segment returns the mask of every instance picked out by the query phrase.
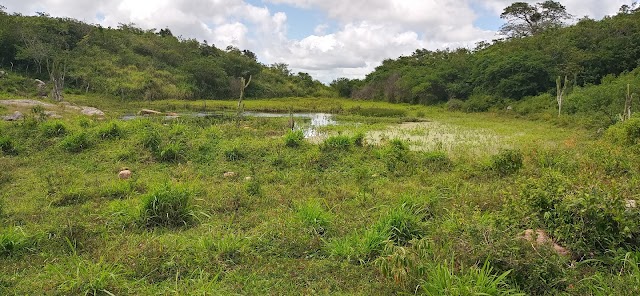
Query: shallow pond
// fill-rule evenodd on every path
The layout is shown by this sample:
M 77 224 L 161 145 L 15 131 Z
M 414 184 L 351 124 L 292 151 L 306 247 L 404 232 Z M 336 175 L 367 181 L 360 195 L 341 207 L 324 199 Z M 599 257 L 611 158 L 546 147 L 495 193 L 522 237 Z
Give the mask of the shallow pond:
M 338 124 L 333 118 L 333 114 L 321 113 L 279 113 L 259 112 L 248 111 L 243 112 L 243 116 L 248 117 L 277 118 L 287 118 L 291 116 L 294 118 L 294 128 L 303 131 L 305 138 L 311 139 L 314 138 L 323 138 L 327 135 L 319 131 L 319 128 Z M 175 115 L 157 115 L 168 120 L 184 117 L 213 117 L 220 116 L 220 113 L 200 112 L 194 112 L 192 113 L 182 113 Z M 133 120 L 139 118 L 147 118 L 147 115 L 126 115 L 120 118 L 123 120 Z

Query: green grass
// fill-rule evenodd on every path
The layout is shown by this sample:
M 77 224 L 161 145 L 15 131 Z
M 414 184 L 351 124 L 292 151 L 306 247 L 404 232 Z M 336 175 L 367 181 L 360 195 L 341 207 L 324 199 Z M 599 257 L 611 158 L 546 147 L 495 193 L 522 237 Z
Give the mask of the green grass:
M 183 101 L 129 102 L 70 95 L 70 101 L 105 109 L 108 119 L 104 121 L 71 115 L 61 120 L 0 122 L 0 294 L 99 294 L 132 295 L 199 294 L 297 295 L 301 294 L 360 295 L 428 294 L 469 295 L 484 293 L 491 295 L 554 295 L 629 294 L 637 280 L 637 265 L 623 255 L 635 253 L 640 239 L 639 210 L 623 207 L 627 201 L 640 197 L 636 164 L 640 160 L 634 142 L 624 138 L 632 127 L 615 127 L 606 138 L 597 139 L 592 131 L 488 113 L 467 114 L 447 111 L 441 108 L 331 99 L 247 100 L 246 110 L 336 113 L 339 124 L 326 128 L 328 137 L 317 142 L 290 131 L 288 118 L 244 118 L 238 122 L 224 110 L 234 110 L 234 101 Z M 117 120 L 119 114 L 134 113 L 141 108 L 219 112 L 221 116 L 198 118 Z M 557 242 L 570 249 L 575 256 L 566 258 L 554 253 L 550 246 L 537 246 L 518 238 L 524 230 L 544 228 Z M 455 139 L 447 143 L 419 146 L 411 138 L 442 139 Z M 403 130 L 382 141 L 372 141 L 372 134 Z M 126 167 L 134 173 L 131 180 L 119 180 L 117 172 Z M 400 123 L 416 115 L 426 120 L 403 127 Z M 487 147 L 486 142 L 462 143 L 482 137 L 499 140 Z M 226 172 L 236 172 L 235 178 L 224 178 Z

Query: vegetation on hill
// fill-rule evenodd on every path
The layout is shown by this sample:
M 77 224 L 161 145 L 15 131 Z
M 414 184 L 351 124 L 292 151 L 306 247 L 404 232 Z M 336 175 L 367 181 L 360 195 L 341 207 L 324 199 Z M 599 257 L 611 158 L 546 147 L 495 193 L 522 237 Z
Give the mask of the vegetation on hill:
M 606 113 L 606 119 L 609 124 L 623 111 L 624 103 L 620 104 L 627 83 L 631 84 L 632 92 L 640 93 L 640 80 L 637 69 L 640 64 L 640 9 L 624 6 L 617 15 L 597 21 L 585 17 L 569 27 L 543 25 L 545 21 L 534 28 L 518 25 L 504 26 L 504 30 L 513 32 L 510 38 L 495 40 L 491 43 L 481 42 L 474 50 L 464 49 L 430 51 L 424 49 L 416 50 L 412 55 L 386 60 L 363 80 L 336 79 L 332 84 L 341 96 L 361 99 L 418 104 L 438 104 L 450 102 L 451 108 L 472 112 L 502 109 L 517 102 L 520 108 L 513 108 L 524 114 L 544 104 L 545 110 L 556 108 L 555 103 L 556 81 L 558 77 L 567 77 L 570 85 L 569 96 L 565 101 L 572 106 L 564 110 L 568 113 Z M 520 2 L 520 7 L 514 4 L 506 9 L 503 16 L 518 13 L 522 10 L 535 14 L 536 8 Z M 548 14 L 538 7 L 542 15 Z M 587 93 L 595 95 L 588 98 Z
M 34 78 L 47 82 L 55 97 L 65 92 L 76 93 L 93 93 L 118 97 L 124 100 L 191 99 L 221 99 L 238 98 L 240 91 L 240 78 L 252 76 L 252 82 L 246 90 L 246 97 L 253 98 L 294 96 L 332 96 L 332 91 L 306 73 L 292 74 L 286 64 L 262 65 L 253 52 L 232 47 L 221 49 L 212 44 L 174 36 L 169 28 L 158 30 L 143 30 L 132 24 L 121 24 L 116 28 L 105 28 L 98 25 L 92 25 L 68 18 L 54 18 L 47 15 L 27 16 L 6 13 L 0 5 L 0 69 L 4 69 L 13 80 L 0 82 L 9 92 L 28 94 L 35 93 Z

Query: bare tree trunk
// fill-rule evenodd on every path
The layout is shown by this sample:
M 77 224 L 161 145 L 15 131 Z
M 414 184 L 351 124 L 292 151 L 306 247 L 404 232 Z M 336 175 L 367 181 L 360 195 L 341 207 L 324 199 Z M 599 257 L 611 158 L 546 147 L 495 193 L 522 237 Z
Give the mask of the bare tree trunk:
M 240 78 L 241 85 L 240 86 L 240 96 L 238 102 L 237 113 L 236 120 L 236 124 L 239 125 L 240 119 L 242 116 L 243 111 L 244 113 L 244 106 L 243 101 L 245 90 L 250 84 L 252 80 L 252 76 L 250 74 L 248 81 L 245 82 L 244 76 Z
M 563 86 L 562 84 L 562 80 L 560 76 L 559 75 L 556 81 L 557 89 L 557 98 L 556 98 L 558 106 L 558 117 L 562 116 L 561 115 L 564 96 L 568 85 L 569 84 L 567 75 L 566 77 L 565 75 L 564 84 Z
M 630 84 L 628 84 L 627 87 L 627 92 L 625 102 L 625 107 L 623 115 L 623 121 L 626 120 L 630 119 L 632 114 L 632 108 L 633 94 L 631 94 L 630 89 Z

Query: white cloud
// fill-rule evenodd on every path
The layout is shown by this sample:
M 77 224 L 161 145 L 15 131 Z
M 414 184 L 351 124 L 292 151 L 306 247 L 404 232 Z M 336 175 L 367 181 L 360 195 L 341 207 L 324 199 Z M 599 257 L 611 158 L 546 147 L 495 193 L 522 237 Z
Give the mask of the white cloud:
M 284 13 L 252 5 L 243 0 L 100 0 L 90 1 L 68 0 L 10 0 L 5 4 L 9 12 L 32 14 L 38 11 L 47 12 L 53 16 L 72 17 L 88 22 L 114 27 L 121 23 L 134 23 L 145 29 L 169 27 L 175 35 L 207 41 L 221 48 L 231 45 L 255 51 L 261 62 L 269 64 L 279 62 L 289 63 L 293 71 L 308 72 L 321 81 L 328 82 L 342 76 L 353 78 L 362 77 L 371 71 L 385 59 L 408 54 L 419 48 L 437 49 L 441 48 L 472 47 L 476 42 L 495 38 L 495 32 L 482 30 L 473 25 L 478 16 L 473 7 L 483 7 L 497 16 L 513 0 L 262 0 L 267 3 L 285 4 L 318 11 L 332 22 L 337 22 L 337 26 L 330 26 L 326 23 L 317 24 L 313 34 L 297 41 L 287 38 L 287 29 L 295 24 L 288 23 L 288 16 Z M 594 18 L 616 13 L 620 6 L 631 1 L 615 0 L 566 0 L 561 2 L 567 6 L 569 12 L 577 16 L 589 15 Z

